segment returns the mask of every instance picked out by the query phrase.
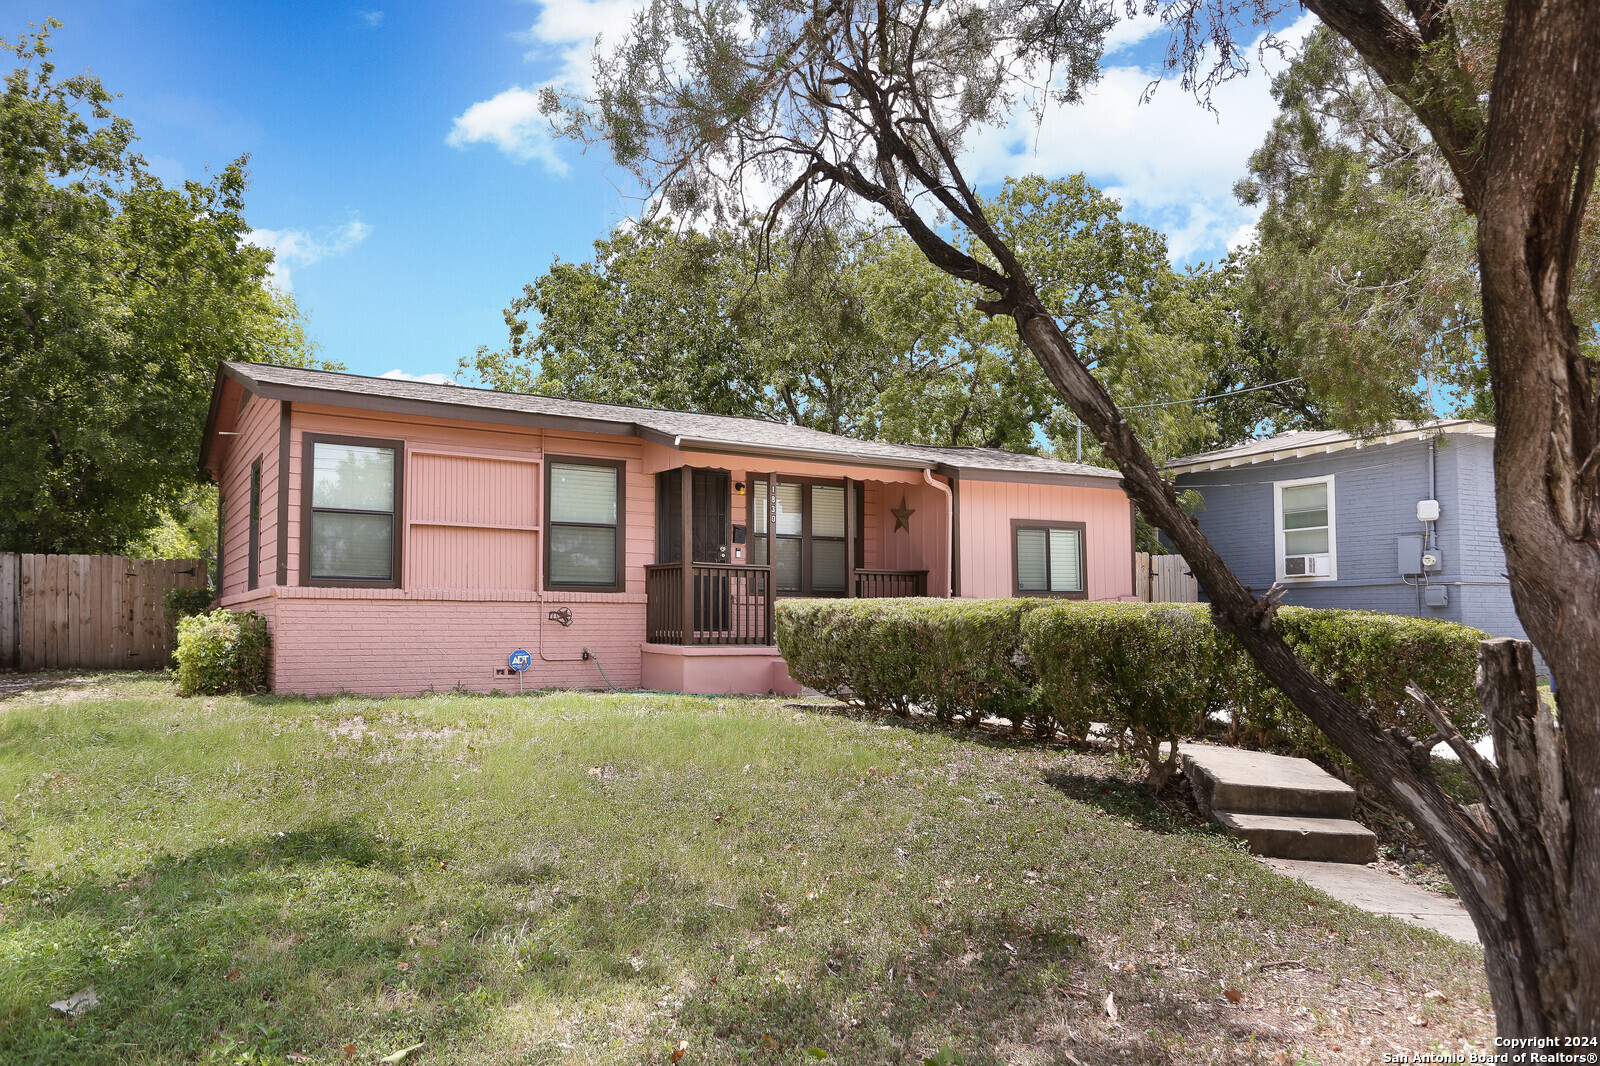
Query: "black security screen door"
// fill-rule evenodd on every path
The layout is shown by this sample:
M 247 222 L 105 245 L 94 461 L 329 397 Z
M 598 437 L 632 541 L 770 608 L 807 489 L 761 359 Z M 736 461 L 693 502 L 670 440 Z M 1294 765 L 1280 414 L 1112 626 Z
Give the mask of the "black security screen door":
M 730 480 L 727 471 L 693 470 L 692 475 L 692 563 L 725 563 L 729 558 Z M 657 474 L 657 561 L 663 563 L 680 562 L 682 557 L 682 470 L 673 470 Z M 713 631 L 727 628 L 730 592 L 727 573 L 713 572 L 694 575 L 694 626 L 696 630 Z
M 692 561 L 696 563 L 716 563 L 729 561 L 730 484 L 728 471 L 694 470 L 692 476 L 693 512 Z M 673 470 L 657 474 L 657 563 L 681 562 L 682 519 L 681 514 L 681 471 Z

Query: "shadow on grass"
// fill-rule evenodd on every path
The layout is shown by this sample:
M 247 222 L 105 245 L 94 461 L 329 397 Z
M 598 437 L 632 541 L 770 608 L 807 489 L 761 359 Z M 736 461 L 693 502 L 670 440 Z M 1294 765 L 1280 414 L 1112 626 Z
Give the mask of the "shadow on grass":
M 1227 836 L 1220 827 L 1202 817 L 1189 801 L 1188 785 L 1182 774 L 1174 775 L 1160 795 L 1153 794 L 1145 786 L 1122 777 L 1069 770 L 1056 770 L 1045 773 L 1043 781 L 1074 800 L 1099 809 L 1118 820 L 1152 832 L 1169 835 Z
M 486 942 L 476 935 L 490 914 L 467 908 L 453 935 L 419 941 L 396 916 L 416 872 L 449 863 L 436 851 L 403 847 L 354 825 L 324 823 L 289 832 L 210 846 L 181 857 L 161 854 L 141 869 L 111 875 L 90 871 L 73 880 L 53 871 L 24 871 L 0 890 L 10 952 L 0 966 L 0 1061 L 22 1063 L 157 1061 L 277 1062 L 337 1039 L 339 1011 L 350 1014 L 348 1033 L 367 1051 L 427 1031 L 431 1036 L 479 1024 L 482 1010 L 460 994 L 471 990 Z M 100 1003 L 79 1018 L 68 1018 L 47 1004 L 93 985 Z M 357 1001 L 365 1007 L 356 1018 L 348 1008 Z
M 1067 750 L 1071 745 L 1060 737 L 1040 737 L 1030 729 L 1015 730 L 1010 724 L 992 720 L 972 725 L 958 720 L 942 720 L 930 712 L 914 711 L 909 716 L 886 711 L 873 711 L 854 705 L 842 703 L 827 704 L 797 701 L 782 703 L 783 710 L 798 711 L 894 727 L 917 733 L 942 735 L 999 750 Z
M 109 678 L 102 674 L 88 674 L 80 672 L 67 673 L 59 672 L 24 673 L 0 672 L 0 703 L 28 694 L 57 689 L 82 689 L 106 684 Z M 150 676 L 160 676 L 152 672 Z
M 789 979 L 774 982 L 772 975 L 734 972 L 720 982 L 719 994 L 691 1002 L 677 1020 L 698 1032 L 710 1061 L 805 1062 L 823 1052 L 830 1061 L 922 1064 L 927 1057 L 972 1066 L 995 1066 L 1020 1060 L 1056 1063 L 1119 1061 L 1158 1064 L 1187 1062 L 1185 1044 L 1233 1042 L 1250 1035 L 1228 1019 L 1197 1011 L 1163 976 L 1146 969 L 1110 972 L 1094 963 L 1083 936 L 1069 929 L 1033 928 L 1015 917 L 976 915 L 923 936 L 918 947 L 868 971 L 842 934 L 826 957 Z M 1104 1003 L 1108 991 L 1120 1004 L 1121 1023 L 1107 1026 Z

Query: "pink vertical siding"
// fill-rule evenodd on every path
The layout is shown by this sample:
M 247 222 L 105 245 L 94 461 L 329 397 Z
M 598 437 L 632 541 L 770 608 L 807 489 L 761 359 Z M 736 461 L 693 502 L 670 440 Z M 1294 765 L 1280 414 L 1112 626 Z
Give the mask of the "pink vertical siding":
M 265 586 L 275 582 L 277 529 L 277 490 L 279 443 L 279 401 L 252 396 L 240 413 L 234 429 L 237 435 L 230 438 L 219 488 L 225 507 L 225 523 L 223 533 L 223 584 L 219 591 L 223 595 L 243 593 L 248 587 L 250 485 L 252 465 L 258 457 L 262 459 L 262 475 L 258 566 L 259 584 Z
M 1088 598 L 1102 600 L 1133 596 L 1132 553 L 1132 519 L 1128 497 L 1118 488 L 1077 487 L 964 480 L 960 483 L 961 559 L 961 592 L 966 597 L 1006 597 L 1013 594 L 1011 520 L 1079 521 L 1085 523 L 1085 567 Z
M 521 458 L 447 453 L 416 446 L 408 447 L 405 477 L 405 506 L 408 529 L 405 563 L 405 588 L 507 589 L 532 590 L 537 587 L 542 466 L 536 456 Z
M 947 546 L 950 529 L 948 504 L 943 493 L 925 484 L 881 484 L 873 510 L 880 549 L 879 569 L 924 569 L 928 571 L 928 591 L 931 596 L 949 595 Z M 906 529 L 897 529 L 892 510 L 902 504 L 913 511 Z

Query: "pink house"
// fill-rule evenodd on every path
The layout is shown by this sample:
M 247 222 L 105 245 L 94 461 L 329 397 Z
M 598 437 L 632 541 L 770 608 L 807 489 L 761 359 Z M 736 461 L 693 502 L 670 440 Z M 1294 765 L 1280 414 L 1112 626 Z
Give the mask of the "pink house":
M 520 680 L 529 687 L 617 687 L 706 693 L 796 692 L 772 640 L 774 599 L 786 596 L 1062 596 L 1105 600 L 1133 597 L 1132 509 L 1114 471 L 995 450 L 892 445 L 746 418 L 674 412 L 254 364 L 226 363 L 219 368 L 200 463 L 220 487 L 223 512 L 220 605 L 264 614 L 274 635 L 272 687 L 283 692 L 409 694 L 432 690 L 517 690 L 509 655 L 523 649 L 531 662 Z

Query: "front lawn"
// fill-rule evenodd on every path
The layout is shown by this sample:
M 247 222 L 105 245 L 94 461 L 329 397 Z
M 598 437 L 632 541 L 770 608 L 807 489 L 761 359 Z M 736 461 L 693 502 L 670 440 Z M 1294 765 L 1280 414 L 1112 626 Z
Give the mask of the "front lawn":
M 847 1062 L 1036 1063 L 1373 1062 L 1386 1050 L 1482 1047 L 1492 1034 L 1478 951 L 1350 908 L 1263 869 L 1227 839 L 1165 813 L 1087 757 L 1027 742 L 794 709 L 778 701 L 561 693 L 515 698 L 446 695 L 417 699 L 172 698 L 169 682 L 151 675 L 110 675 L 0 696 L 0 1060 L 9 1063 L 368 1063 L 421 1041 L 416 1063 Z M 100 1003 L 74 1019 L 48 1006 L 92 984 Z

